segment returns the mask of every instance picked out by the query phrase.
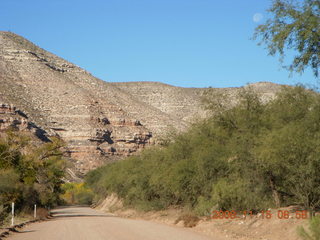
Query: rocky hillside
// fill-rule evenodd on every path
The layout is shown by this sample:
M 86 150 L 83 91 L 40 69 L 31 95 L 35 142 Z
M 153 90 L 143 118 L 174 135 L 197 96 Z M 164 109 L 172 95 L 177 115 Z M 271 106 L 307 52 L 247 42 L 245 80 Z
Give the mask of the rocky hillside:
M 205 89 L 185 88 L 175 87 L 161 83 L 147 82 L 123 83 L 108 83 L 96 78 L 81 68 L 42 49 L 20 36 L 7 32 L 0 32 L 0 104 L 12 104 L 42 131 L 49 135 L 59 136 L 66 141 L 71 157 L 74 161 L 77 171 L 84 173 L 108 161 L 113 161 L 138 151 L 148 145 L 154 143 L 156 138 L 174 129 L 184 130 L 192 120 L 205 116 L 205 112 L 201 106 L 201 97 Z M 269 83 L 260 83 L 252 85 L 266 97 L 272 97 L 280 86 Z M 237 92 L 239 88 L 215 89 L 221 91 Z
M 12 105 L 4 104 L 0 104 L 0 138 L 1 136 L 1 132 L 4 131 L 11 130 L 24 131 L 31 132 L 33 136 L 34 135 L 36 136 L 40 143 L 41 142 L 46 142 L 50 141 L 46 132 L 42 129 L 38 127 L 33 123 L 29 121 L 27 116 L 21 111 L 17 109 Z

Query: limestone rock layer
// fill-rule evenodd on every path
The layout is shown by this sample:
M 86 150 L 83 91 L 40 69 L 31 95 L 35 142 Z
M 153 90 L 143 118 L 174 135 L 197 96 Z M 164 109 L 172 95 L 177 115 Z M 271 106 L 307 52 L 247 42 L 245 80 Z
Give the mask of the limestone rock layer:
M 106 162 L 120 159 L 136 152 L 155 142 L 156 138 L 165 134 L 173 129 L 180 131 L 186 129 L 189 123 L 194 120 L 205 116 L 205 111 L 201 106 L 201 98 L 205 89 L 187 88 L 181 88 L 159 83 L 149 82 L 123 83 L 109 83 L 96 78 L 83 69 L 38 47 L 21 36 L 8 32 L 0 32 L 0 105 L 0 127 L 5 128 L 6 123 L 1 121 L 1 109 L 10 109 L 7 104 L 12 104 L 16 107 L 33 123 L 44 131 L 48 136 L 53 135 L 59 136 L 66 141 L 70 155 L 74 161 L 77 171 L 84 173 Z M 273 95 L 279 86 L 268 83 L 263 83 L 255 87 L 263 89 L 265 95 Z M 23 127 L 25 123 L 21 117 L 21 123 L 18 127 Z M 237 91 L 236 88 L 229 91 Z

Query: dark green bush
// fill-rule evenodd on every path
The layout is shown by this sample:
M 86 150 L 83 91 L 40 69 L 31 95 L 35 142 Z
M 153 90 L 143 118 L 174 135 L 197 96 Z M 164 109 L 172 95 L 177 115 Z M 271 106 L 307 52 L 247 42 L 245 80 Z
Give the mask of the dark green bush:
M 145 209 L 159 209 L 177 205 L 193 209 L 199 214 L 208 214 L 213 207 L 228 210 L 260 210 L 276 206 L 285 206 L 291 204 L 299 204 L 312 211 L 320 207 L 320 97 L 317 93 L 298 86 L 294 88 L 284 88 L 275 99 L 267 103 L 262 103 L 258 96 L 250 89 L 240 93 L 238 105 L 233 106 L 212 102 L 208 105 L 213 113 L 211 117 L 194 125 L 186 132 L 176 136 L 164 145 L 147 149 L 140 154 L 121 161 L 104 166 L 89 173 L 86 178 L 87 183 L 95 193 L 103 197 L 114 192 L 128 205 Z

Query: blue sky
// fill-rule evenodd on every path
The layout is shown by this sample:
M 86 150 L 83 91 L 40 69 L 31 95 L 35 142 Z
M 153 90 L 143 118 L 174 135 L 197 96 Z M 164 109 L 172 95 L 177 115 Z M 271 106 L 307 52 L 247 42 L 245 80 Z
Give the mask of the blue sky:
M 256 26 L 267 18 L 265 10 L 270 6 L 270 0 L 89 0 L 55 0 L 51 1 L 37 0 L 0 0 L 0 30 L 14 32 L 27 38 L 39 46 L 84 68 L 100 79 L 111 82 L 134 81 L 159 81 L 177 86 L 190 87 L 232 87 L 260 81 L 267 81 L 285 84 L 308 83 L 317 83 L 310 69 L 302 75 L 296 74 L 290 78 L 288 72 L 281 68 L 277 57 L 268 56 L 266 50 L 250 39 Z M 265 17 L 259 22 L 253 22 L 253 16 L 257 13 L 261 13 Z

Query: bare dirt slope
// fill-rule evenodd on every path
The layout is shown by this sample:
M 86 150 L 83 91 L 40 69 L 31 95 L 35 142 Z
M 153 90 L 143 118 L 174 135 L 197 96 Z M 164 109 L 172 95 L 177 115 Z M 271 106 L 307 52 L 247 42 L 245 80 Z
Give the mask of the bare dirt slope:
M 46 222 L 31 224 L 19 232 L 14 234 L 7 239 L 12 240 L 24 240 L 28 239 L 37 240 L 106 240 L 174 240 L 203 240 L 214 239 L 219 240 L 216 238 L 210 238 L 193 232 L 187 229 L 183 229 L 164 225 L 157 223 L 140 220 L 133 220 L 116 217 L 85 207 L 72 207 L 70 208 L 61 208 L 54 211 L 54 218 Z
M 183 88 L 157 82 L 120 82 L 118 83 L 110 83 L 114 86 L 133 96 L 143 102 L 181 121 L 189 123 L 198 120 L 198 119 L 206 116 L 206 112 L 203 103 L 203 96 L 206 91 L 214 91 L 216 94 L 223 93 L 230 95 L 229 101 L 231 102 L 237 98 L 237 94 L 242 88 L 210 88 L 206 89 L 202 88 Z M 249 86 L 266 100 L 273 98 L 275 94 L 282 87 L 279 85 L 267 82 L 261 82 L 248 85 Z

